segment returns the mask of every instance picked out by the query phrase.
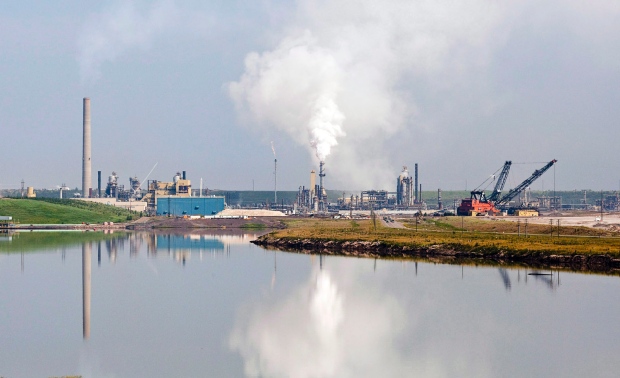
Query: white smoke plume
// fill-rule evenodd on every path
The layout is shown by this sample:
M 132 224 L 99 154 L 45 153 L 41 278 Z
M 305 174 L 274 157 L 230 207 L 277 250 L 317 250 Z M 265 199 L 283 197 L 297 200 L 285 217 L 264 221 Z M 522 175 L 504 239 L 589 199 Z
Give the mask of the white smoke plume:
M 228 91 L 238 110 L 250 124 L 285 132 L 298 143 L 305 146 L 322 161 L 330 155 L 330 166 L 334 175 L 353 185 L 371 185 L 390 183 L 402 162 L 392 162 L 384 156 L 388 149 L 383 144 L 401 132 L 422 129 L 416 122 L 417 105 L 413 99 L 416 82 L 431 90 L 448 86 L 471 68 L 483 66 L 495 40 L 501 40 L 502 4 L 487 0 L 470 0 L 449 3 L 405 0 L 378 2 L 371 0 L 299 0 L 297 13 L 277 46 L 271 51 L 248 53 L 245 62 L 245 71 L 239 80 L 228 84 Z
M 106 62 L 113 62 L 122 54 L 130 49 L 137 48 L 143 50 L 149 49 L 155 39 L 177 23 L 178 10 L 172 1 L 156 1 L 151 6 L 144 10 L 134 2 L 124 2 L 100 14 L 91 17 L 85 24 L 78 40 L 78 61 L 80 69 L 80 76 L 83 83 L 92 82 L 100 78 L 102 65 Z
M 306 30 L 301 35 L 283 40 L 276 50 L 260 55 L 252 52 L 246 59 L 246 72 L 239 81 L 228 84 L 229 92 L 240 109 L 247 107 L 258 122 L 272 125 L 292 136 L 301 144 L 307 145 L 319 160 L 324 160 L 338 142 L 337 138 L 344 135 L 342 128 L 344 117 L 337 104 L 337 98 L 343 76 L 335 59 L 329 51 L 318 46 L 317 40 Z

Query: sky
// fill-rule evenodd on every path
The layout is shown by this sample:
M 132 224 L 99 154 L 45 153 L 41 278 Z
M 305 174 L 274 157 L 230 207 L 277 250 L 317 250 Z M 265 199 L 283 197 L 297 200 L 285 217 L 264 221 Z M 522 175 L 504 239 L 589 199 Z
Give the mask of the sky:
M 274 190 L 274 161 L 277 157 L 277 190 L 294 190 L 309 185 L 309 172 L 325 161 L 327 188 L 343 190 L 393 189 L 403 166 L 419 164 L 420 182 L 425 190 L 472 190 L 510 159 L 514 163 L 507 187 L 515 186 L 548 161 L 558 159 L 557 166 L 532 185 L 532 189 L 569 189 L 620 190 L 620 160 L 615 156 L 620 136 L 620 2 L 604 0 L 584 1 L 566 0 L 505 2 L 486 0 L 442 1 L 398 0 L 379 2 L 370 0 L 152 1 L 21 1 L 3 5 L 0 11 L 0 189 L 19 188 L 21 180 L 34 188 L 80 187 L 82 163 L 82 97 L 91 98 L 93 188 L 100 169 L 104 178 L 114 170 L 126 186 L 131 177 L 149 178 L 169 182 L 177 171 L 185 170 L 197 189 L 201 177 L 205 188 L 231 190 Z

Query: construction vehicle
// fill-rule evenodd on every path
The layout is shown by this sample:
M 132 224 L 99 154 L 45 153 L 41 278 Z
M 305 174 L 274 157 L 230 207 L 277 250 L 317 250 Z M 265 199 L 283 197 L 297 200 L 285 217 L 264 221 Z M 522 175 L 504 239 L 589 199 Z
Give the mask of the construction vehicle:
M 490 179 L 485 180 L 480 186 L 472 191 L 469 199 L 463 199 L 460 206 L 457 209 L 457 215 L 462 216 L 475 216 L 479 214 L 497 215 L 507 208 L 509 202 L 541 176 L 552 166 L 558 161 L 554 159 L 538 170 L 537 170 L 527 179 L 503 196 L 501 196 L 501 192 L 507 179 L 512 163 L 511 161 L 506 161 L 498 178 L 492 194 L 487 198 L 484 190 L 479 188 Z M 494 179 L 495 175 L 490 176 Z

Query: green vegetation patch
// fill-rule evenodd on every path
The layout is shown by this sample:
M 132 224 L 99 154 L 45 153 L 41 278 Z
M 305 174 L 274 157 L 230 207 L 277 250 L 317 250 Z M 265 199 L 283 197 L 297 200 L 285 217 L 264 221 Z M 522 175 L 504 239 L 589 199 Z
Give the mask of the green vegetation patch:
M 72 224 L 113 222 L 117 223 L 140 218 L 140 214 L 136 212 L 108 205 L 84 201 L 69 199 L 40 198 L 34 199 L 18 199 L 6 198 L 0 200 L 0 215 L 12 216 L 15 223 L 28 224 Z
M 511 233 L 485 231 L 486 224 L 493 228 L 493 223 L 472 219 L 465 231 L 453 224 L 446 226 L 435 220 L 421 221 L 416 232 L 415 228 L 398 229 L 377 224 L 376 231 L 371 220 L 356 221 L 360 226 L 351 228 L 351 221 L 343 220 L 327 220 L 310 219 L 302 221 L 287 222 L 288 229 L 274 231 L 271 235 L 277 238 L 289 239 L 308 239 L 320 241 L 379 241 L 392 246 L 409 246 L 420 247 L 441 246 L 463 252 L 477 252 L 490 255 L 500 252 L 508 252 L 517 255 L 536 252 L 554 254 L 605 254 L 616 258 L 620 257 L 620 237 L 567 236 L 557 236 L 557 226 L 555 236 L 548 235 L 519 235 Z M 568 235 L 569 231 L 561 227 L 560 234 Z M 484 231 L 479 231 L 478 226 Z

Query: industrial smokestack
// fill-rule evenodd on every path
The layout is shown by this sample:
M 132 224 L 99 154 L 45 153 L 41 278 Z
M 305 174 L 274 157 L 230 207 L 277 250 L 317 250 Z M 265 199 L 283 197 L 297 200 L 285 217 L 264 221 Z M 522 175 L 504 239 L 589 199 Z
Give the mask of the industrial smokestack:
M 311 170 L 310 175 L 310 186 L 311 196 L 313 197 L 314 195 L 316 183 L 316 172 L 313 170 Z
M 319 191 L 318 195 L 319 201 L 319 210 L 324 212 L 325 208 L 325 203 L 326 197 L 324 188 L 323 183 L 323 177 L 325 177 L 324 169 L 324 165 L 325 165 L 324 161 L 320 161 L 319 180 Z
M 322 161 L 320 161 L 319 178 L 319 187 L 322 192 L 323 188 L 323 177 L 325 176 L 324 169 L 324 162 Z
M 82 196 L 85 198 L 90 197 L 92 188 L 91 185 L 92 181 L 91 176 L 91 127 L 90 104 L 90 98 L 84 98 L 83 101 L 83 159 L 82 182 Z
M 440 210 L 444 209 L 443 208 L 442 198 L 441 193 L 442 195 L 441 190 L 439 187 L 438 192 L 438 209 Z
M 99 169 L 98 174 L 98 190 L 97 194 L 98 198 L 101 198 L 101 173 L 102 173 Z
M 417 203 L 418 203 L 420 198 L 419 199 L 418 184 L 418 163 L 415 163 L 415 198 L 414 202 Z
M 186 180 L 186 172 L 184 169 L 182 172 L 182 179 L 185 180 Z

